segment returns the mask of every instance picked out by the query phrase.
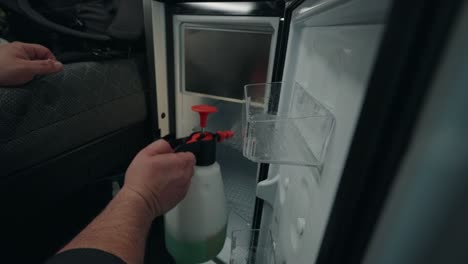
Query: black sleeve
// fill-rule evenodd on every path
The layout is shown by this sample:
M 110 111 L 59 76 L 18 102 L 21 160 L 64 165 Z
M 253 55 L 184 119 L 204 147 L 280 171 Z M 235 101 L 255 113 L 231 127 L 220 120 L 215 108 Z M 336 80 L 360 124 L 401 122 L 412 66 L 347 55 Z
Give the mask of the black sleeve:
M 89 248 L 84 248 L 80 249 L 74 249 L 65 251 L 58 254 L 54 256 L 45 263 L 48 264 L 80 264 L 84 263 L 89 264 L 127 264 L 123 260 L 116 256 L 107 252 L 101 250 Z

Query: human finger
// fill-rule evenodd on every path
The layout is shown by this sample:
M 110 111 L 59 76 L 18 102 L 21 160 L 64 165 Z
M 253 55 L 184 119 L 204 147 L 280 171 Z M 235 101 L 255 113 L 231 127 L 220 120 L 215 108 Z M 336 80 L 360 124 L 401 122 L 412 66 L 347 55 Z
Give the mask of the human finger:
M 45 60 L 24 60 L 22 61 L 22 65 L 23 69 L 33 75 L 40 75 L 54 73 L 63 70 L 63 64 L 57 61 L 51 60 L 52 59 L 47 59 Z
M 160 139 L 152 143 L 143 149 L 144 150 L 141 151 L 150 156 L 155 156 L 153 155 L 162 154 L 171 153 L 174 151 L 173 150 L 168 142 Z
M 51 51 L 47 48 L 43 46 L 38 44 L 24 43 L 20 43 L 20 45 L 26 53 L 27 54 L 29 59 L 34 60 L 43 60 L 47 59 L 56 60 L 56 58 Z
M 187 170 L 187 174 L 186 176 L 190 179 L 191 179 L 194 173 L 194 166 L 190 166 Z
M 185 169 L 191 167 L 193 167 L 195 164 L 195 157 L 193 153 L 189 152 L 183 152 L 179 153 L 175 153 L 178 155 L 178 162 L 180 162 L 180 166 L 184 168 Z

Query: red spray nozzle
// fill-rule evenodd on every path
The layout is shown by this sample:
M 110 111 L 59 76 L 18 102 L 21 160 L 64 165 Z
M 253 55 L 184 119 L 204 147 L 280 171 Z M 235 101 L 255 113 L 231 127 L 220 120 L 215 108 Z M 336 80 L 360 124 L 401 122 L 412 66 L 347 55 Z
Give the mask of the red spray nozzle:
M 202 129 L 203 130 L 206 126 L 207 122 L 207 118 L 210 113 L 214 113 L 218 111 L 216 107 L 211 106 L 207 105 L 194 105 L 196 106 L 192 106 L 192 110 L 199 113 L 200 119 L 200 126 Z
M 221 142 L 225 140 L 226 139 L 233 137 L 234 135 L 233 131 L 219 131 L 215 133 L 218 135 L 218 141 Z

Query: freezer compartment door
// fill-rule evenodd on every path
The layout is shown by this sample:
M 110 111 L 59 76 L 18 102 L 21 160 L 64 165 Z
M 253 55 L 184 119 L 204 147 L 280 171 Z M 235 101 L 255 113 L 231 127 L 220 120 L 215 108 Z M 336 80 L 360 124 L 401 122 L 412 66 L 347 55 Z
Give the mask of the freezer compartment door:
M 191 106 L 197 104 L 211 104 L 220 108 L 221 115 L 213 115 L 213 120 L 208 130 L 233 129 L 237 136 L 235 140 L 239 140 L 241 134 L 240 127 L 242 109 L 241 105 L 243 98 L 243 86 L 248 83 L 257 82 L 264 82 L 271 79 L 277 36 L 279 18 L 239 16 L 232 17 L 222 16 L 174 15 L 173 20 L 174 64 L 175 122 L 177 136 L 187 135 L 198 128 L 197 119 L 191 110 Z

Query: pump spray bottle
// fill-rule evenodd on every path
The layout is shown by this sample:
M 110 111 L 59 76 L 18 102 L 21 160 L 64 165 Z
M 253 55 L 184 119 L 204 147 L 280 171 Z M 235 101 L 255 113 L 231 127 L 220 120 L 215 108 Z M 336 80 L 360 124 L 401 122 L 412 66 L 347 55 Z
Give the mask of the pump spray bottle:
M 165 214 L 165 235 L 166 247 L 177 263 L 201 263 L 212 259 L 220 252 L 223 247 L 226 236 L 227 215 L 226 202 L 220 166 L 216 161 L 216 147 L 217 143 L 233 136 L 233 131 L 221 131 L 214 133 L 205 131 L 208 114 L 217 112 L 217 108 L 206 105 L 197 105 L 192 107 L 192 110 L 199 113 L 201 131 L 192 133 L 189 137 L 177 140 L 176 152 L 192 152 L 196 158 L 196 164 L 190 186 L 185 198 L 174 208 Z

